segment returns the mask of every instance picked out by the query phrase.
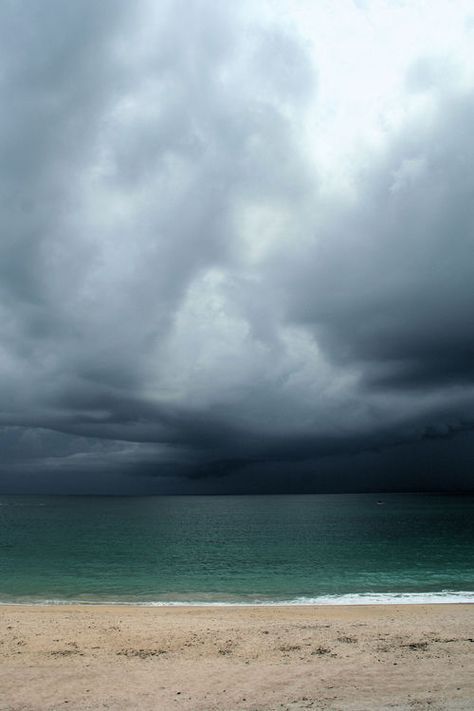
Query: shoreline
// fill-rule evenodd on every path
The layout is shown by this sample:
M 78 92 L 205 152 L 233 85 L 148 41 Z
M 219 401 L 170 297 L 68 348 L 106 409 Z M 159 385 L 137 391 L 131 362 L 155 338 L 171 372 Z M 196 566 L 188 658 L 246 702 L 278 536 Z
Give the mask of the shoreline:
M 169 614 L 173 613 L 187 615 L 194 613 L 224 615 L 242 612 L 245 616 L 246 611 L 271 615 L 276 614 L 300 615 L 318 613 L 322 616 L 337 616 L 337 612 L 345 615 L 344 611 L 356 614 L 360 610 L 362 615 L 364 611 L 379 612 L 383 615 L 404 610 L 413 612 L 426 610 L 459 609 L 471 609 L 473 602 L 394 603 L 386 604 L 361 603 L 353 604 L 250 604 L 214 604 L 210 603 L 202 604 L 157 604 L 113 603 L 74 603 L 0 603 L 0 616 L 20 610 L 25 610 L 48 613 L 55 611 L 63 611 L 68 613 L 93 611 L 106 614 L 116 614 L 122 611 L 128 611 L 133 614 L 143 612 Z M 472 621 L 474 626 L 474 612 Z
M 84 600 L 72 599 L 8 600 L 0 601 L 0 609 L 11 606 L 20 607 L 72 607 L 77 606 L 94 607 L 169 608 L 238 608 L 287 608 L 332 607 L 337 608 L 349 606 L 354 607 L 374 606 L 375 607 L 439 605 L 469 605 L 474 604 L 474 592 L 466 591 L 444 591 L 437 593 L 385 593 L 351 594 L 310 598 L 298 598 L 287 600 L 228 601 L 216 600 L 209 601 L 203 600 L 190 601 L 186 600 Z
M 1 605 L 0 610 L 0 687 L 3 703 L 9 711 L 92 710 L 103 708 L 121 711 L 125 709 L 195 711 L 289 711 L 307 709 L 366 711 L 384 709 L 472 709 L 474 705 L 474 612 L 469 603 L 440 603 L 424 605 L 382 605 L 198 606 L 76 605 Z
M 154 602 L 150 603 L 118 602 L 69 602 L 65 601 L 37 602 L 0 602 L 0 611 L 8 610 L 8 608 L 55 609 L 91 609 L 96 608 L 104 610 L 108 609 L 113 610 L 124 608 L 133 610 L 137 609 L 174 610 L 240 610 L 250 609 L 254 610 L 271 609 L 293 610 L 298 609 L 332 609 L 337 610 L 347 608 L 353 609 L 366 608 L 385 608 L 389 609 L 400 607 L 406 608 L 439 607 L 468 607 L 474 604 L 474 601 L 443 601 L 421 602 L 393 602 L 387 603 L 383 602 L 331 603 L 235 603 L 188 603 L 174 602 L 168 603 Z

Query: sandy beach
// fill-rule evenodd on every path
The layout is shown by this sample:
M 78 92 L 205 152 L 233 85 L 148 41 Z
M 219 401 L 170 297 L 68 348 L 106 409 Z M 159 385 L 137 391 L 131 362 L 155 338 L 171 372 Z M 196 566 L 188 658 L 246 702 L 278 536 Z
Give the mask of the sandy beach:
M 474 705 L 474 606 L 444 605 L 267 607 L 202 607 L 158 608 L 123 606 L 1 606 L 0 671 L 0 709 L 12 711 L 64 709 L 120 709 L 204 711 L 242 709 L 258 711 L 293 709 L 472 709 Z

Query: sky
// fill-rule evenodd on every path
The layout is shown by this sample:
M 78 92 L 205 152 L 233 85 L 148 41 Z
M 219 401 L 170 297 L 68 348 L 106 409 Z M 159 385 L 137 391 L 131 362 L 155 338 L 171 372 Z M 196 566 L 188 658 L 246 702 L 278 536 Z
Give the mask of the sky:
M 7 0 L 0 4 L 0 493 L 243 493 L 474 489 L 474 62 L 474 9 L 468 0 L 101 0 Z

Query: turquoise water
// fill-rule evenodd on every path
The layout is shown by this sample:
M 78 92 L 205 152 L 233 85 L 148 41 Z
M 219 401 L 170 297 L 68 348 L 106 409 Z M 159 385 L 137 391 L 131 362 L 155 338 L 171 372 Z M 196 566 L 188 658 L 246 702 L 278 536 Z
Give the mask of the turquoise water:
M 280 602 L 343 601 L 395 599 L 445 599 L 474 599 L 474 497 L 403 495 L 383 495 L 383 505 L 375 495 L 308 495 L 298 496 L 156 497 L 0 497 L 0 601 L 102 601 L 154 603 L 207 602 Z

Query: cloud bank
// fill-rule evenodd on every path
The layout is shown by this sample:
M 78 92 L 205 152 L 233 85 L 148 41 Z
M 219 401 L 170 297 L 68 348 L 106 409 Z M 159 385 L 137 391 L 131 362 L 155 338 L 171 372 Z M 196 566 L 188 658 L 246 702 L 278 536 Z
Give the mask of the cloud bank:
M 428 18 L 424 2 L 323 2 L 221 3 L 214 0 L 65 3 L 55 0 L 3 4 L 0 10 L 1 46 L 0 185 L 2 224 L 0 244 L 0 425 L 2 490 L 114 491 L 303 490 L 472 487 L 470 432 L 474 424 L 474 339 L 471 322 L 474 304 L 474 137 L 474 78 L 468 54 L 474 27 L 467 3 L 438 2 Z

